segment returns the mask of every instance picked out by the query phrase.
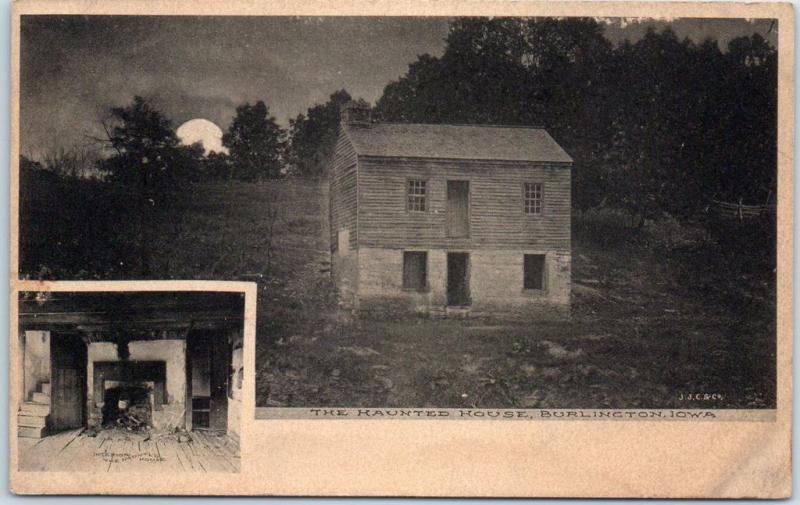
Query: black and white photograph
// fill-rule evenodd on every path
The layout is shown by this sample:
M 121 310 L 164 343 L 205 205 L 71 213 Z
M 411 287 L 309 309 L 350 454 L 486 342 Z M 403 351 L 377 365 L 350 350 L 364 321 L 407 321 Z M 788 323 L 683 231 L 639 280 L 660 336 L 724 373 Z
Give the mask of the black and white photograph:
M 74 292 L 40 291 L 19 293 L 18 369 L 22 371 L 16 413 L 18 471 L 27 472 L 147 473 L 152 474 L 178 472 L 240 472 L 240 431 L 242 403 L 244 294 L 233 292 Z
M 418 409 L 619 410 L 776 409 L 777 391 L 778 33 L 778 19 L 742 18 L 22 15 L 20 20 L 18 278 L 25 280 L 218 280 L 258 283 L 254 376 L 256 418 L 267 419 L 295 409 L 299 418 L 333 407 L 380 414 Z M 142 462 L 115 459 L 116 450 L 149 436 L 148 459 L 163 441 L 170 452 L 163 464 L 194 472 L 208 464 L 235 465 L 236 445 L 230 422 L 238 306 L 223 305 L 206 314 L 195 302 L 178 297 L 152 306 L 148 296 L 45 296 L 33 292 L 20 299 L 20 334 L 25 340 L 25 402 L 20 408 L 21 463 L 40 469 L 79 465 L 111 471 Z M 185 454 L 189 443 L 202 453 Z

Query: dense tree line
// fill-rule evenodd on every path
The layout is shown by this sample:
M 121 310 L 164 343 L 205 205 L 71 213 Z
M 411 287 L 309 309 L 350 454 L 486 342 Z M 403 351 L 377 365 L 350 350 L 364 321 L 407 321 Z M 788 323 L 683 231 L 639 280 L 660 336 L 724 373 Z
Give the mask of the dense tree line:
M 603 25 L 591 19 L 460 19 L 452 23 L 442 57 L 423 55 L 410 65 L 407 74 L 388 85 L 376 105 L 375 116 L 388 121 L 443 123 L 484 123 L 545 126 L 574 158 L 574 204 L 583 209 L 603 204 L 626 208 L 647 219 L 666 212 L 679 217 L 691 216 L 713 199 L 763 204 L 775 192 L 777 53 L 759 34 L 732 40 L 724 52 L 713 39 L 698 43 L 679 39 L 672 30 L 648 31 L 641 40 L 613 45 L 603 35 Z

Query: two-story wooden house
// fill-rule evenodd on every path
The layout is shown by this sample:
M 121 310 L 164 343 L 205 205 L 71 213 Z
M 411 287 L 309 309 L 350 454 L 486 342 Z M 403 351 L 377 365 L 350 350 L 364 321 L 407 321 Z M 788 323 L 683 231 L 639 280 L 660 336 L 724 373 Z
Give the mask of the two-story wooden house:
M 333 278 L 343 299 L 361 310 L 378 307 L 425 312 L 503 312 L 507 311 L 535 313 L 535 306 L 567 308 L 570 297 L 570 220 L 572 159 L 543 128 L 470 125 L 372 123 L 368 111 L 350 108 L 343 110 L 341 127 L 330 174 L 330 223 Z

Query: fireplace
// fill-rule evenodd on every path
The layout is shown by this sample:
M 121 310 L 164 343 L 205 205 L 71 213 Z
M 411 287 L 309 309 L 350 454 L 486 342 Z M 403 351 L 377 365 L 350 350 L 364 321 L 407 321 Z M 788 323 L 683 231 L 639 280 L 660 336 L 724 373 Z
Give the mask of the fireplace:
M 214 331 L 192 330 L 185 340 L 171 339 L 135 340 L 126 341 L 121 353 L 117 342 L 102 341 L 89 343 L 87 363 L 88 395 L 86 399 L 88 428 L 120 426 L 138 430 L 146 426 L 158 432 L 185 429 L 207 429 L 217 431 L 228 431 L 228 375 L 231 365 L 230 342 Z
M 149 381 L 141 382 L 105 380 L 104 385 L 103 406 L 101 410 L 102 414 L 102 426 L 108 428 L 121 428 L 131 431 L 142 431 L 152 429 L 152 414 L 154 407 L 154 383 Z
M 131 341 L 128 346 L 129 353 L 123 353 L 122 360 L 115 343 L 105 342 L 90 343 L 88 351 L 88 373 L 89 397 L 87 402 L 88 410 L 88 426 L 93 427 L 119 427 L 136 431 L 144 429 L 166 430 L 185 427 L 186 393 L 185 342 L 177 340 Z

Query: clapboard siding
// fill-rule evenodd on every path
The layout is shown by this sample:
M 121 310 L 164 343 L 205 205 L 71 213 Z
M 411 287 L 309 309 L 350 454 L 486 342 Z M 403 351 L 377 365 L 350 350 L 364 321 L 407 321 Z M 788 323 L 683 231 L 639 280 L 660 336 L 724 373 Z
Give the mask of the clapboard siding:
M 374 158 L 361 156 L 359 160 L 358 191 L 358 244 L 367 247 L 403 248 L 407 247 L 509 249 L 521 248 L 551 250 L 570 250 L 570 167 L 563 164 L 538 164 L 527 162 L 428 161 L 396 158 Z M 470 238 L 446 238 L 446 181 L 449 179 L 470 181 Z M 408 179 L 423 179 L 427 181 L 428 209 L 425 213 L 406 212 L 406 187 Z M 543 213 L 538 216 L 525 215 L 523 207 L 523 185 L 526 181 L 543 183 L 544 201 Z
M 338 247 L 338 232 L 345 228 L 349 230 L 350 245 L 352 249 L 357 247 L 358 234 L 357 225 L 357 156 L 352 144 L 347 136 L 346 132 L 341 130 L 334 153 L 330 178 L 330 216 L 331 250 L 336 251 Z

